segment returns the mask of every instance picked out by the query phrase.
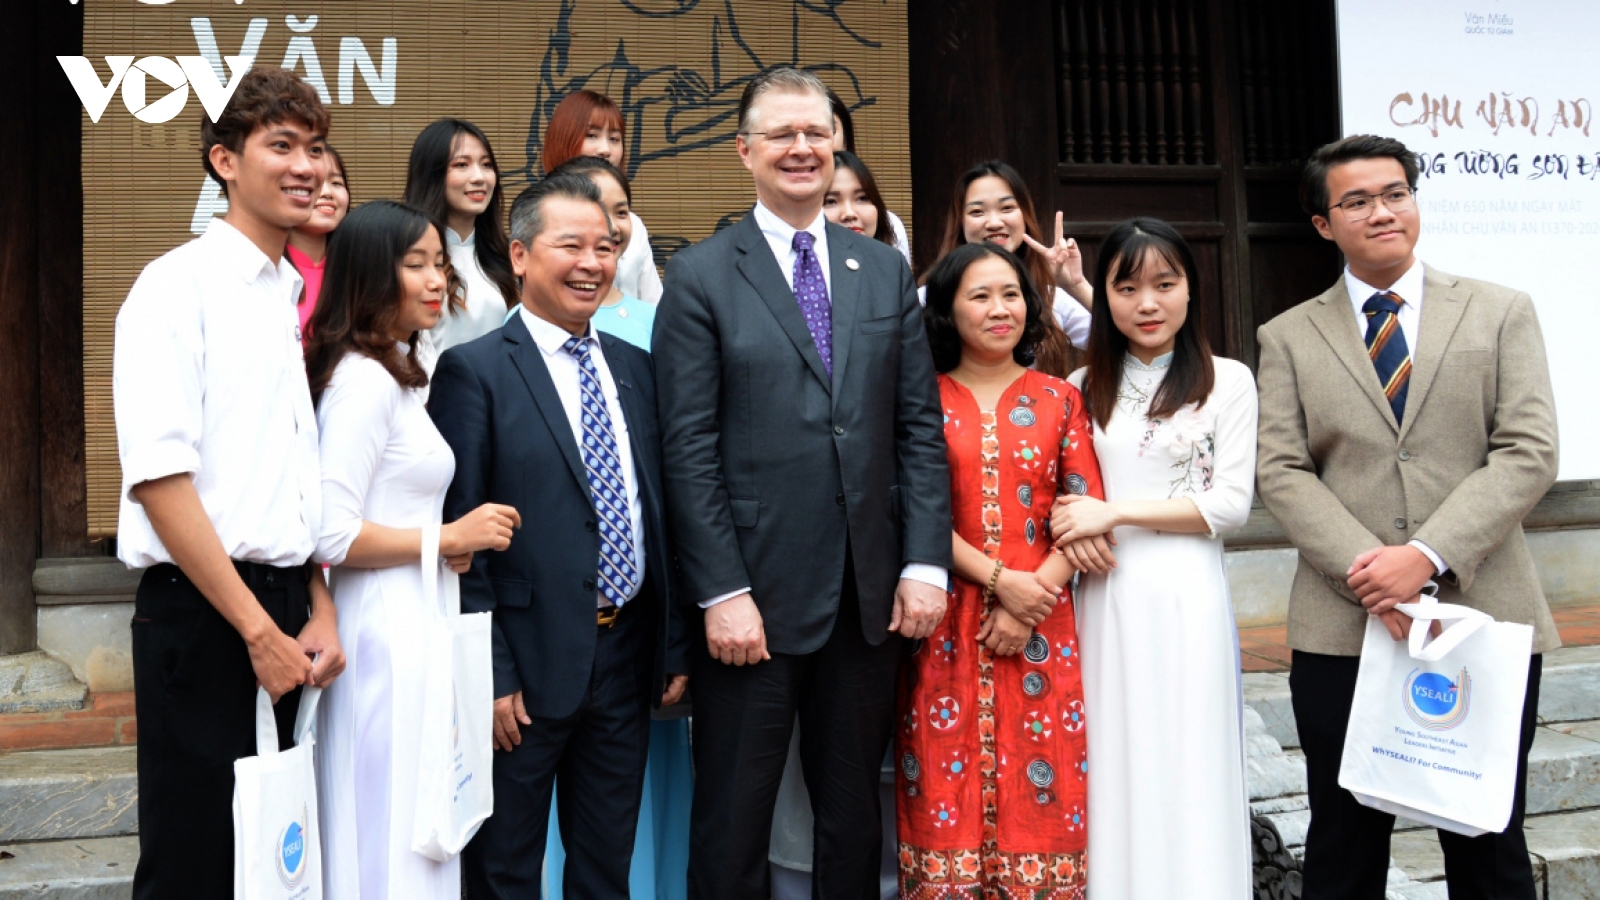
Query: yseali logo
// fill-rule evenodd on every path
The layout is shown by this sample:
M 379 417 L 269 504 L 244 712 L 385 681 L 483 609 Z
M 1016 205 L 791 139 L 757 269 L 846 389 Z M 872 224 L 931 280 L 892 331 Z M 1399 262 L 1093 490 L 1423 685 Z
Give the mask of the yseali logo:
M 284 886 L 291 889 L 299 885 L 306 873 L 310 856 L 307 845 L 309 836 L 303 823 L 309 823 L 308 809 L 303 807 L 299 821 L 291 821 L 280 835 L 277 846 L 276 859 L 278 875 Z
M 1415 669 L 1405 679 L 1403 690 L 1403 704 L 1410 718 L 1425 730 L 1442 731 L 1458 727 L 1465 719 L 1470 709 L 1471 677 L 1464 666 L 1454 683 L 1446 675 Z
M 104 56 L 111 78 L 104 82 L 88 58 L 83 56 L 57 56 L 58 60 L 93 122 L 98 123 L 113 95 L 121 88 L 124 105 L 140 121 L 153 124 L 167 122 L 179 115 L 187 103 L 191 86 L 210 119 L 216 122 L 239 83 L 241 76 L 251 68 L 253 57 L 244 55 L 224 57 L 231 74 L 226 84 L 222 84 L 222 72 L 203 56 L 179 56 L 175 60 L 152 55 L 137 59 L 131 56 Z M 151 80 L 166 88 L 159 97 L 151 99 Z

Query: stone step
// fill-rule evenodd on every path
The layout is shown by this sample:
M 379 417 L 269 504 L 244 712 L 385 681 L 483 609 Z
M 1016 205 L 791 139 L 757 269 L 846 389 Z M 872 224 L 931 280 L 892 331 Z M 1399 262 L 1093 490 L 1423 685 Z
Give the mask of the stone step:
M 128 900 L 132 895 L 132 880 L 138 856 L 138 838 L 122 836 L 90 839 L 19 843 L 0 846 L 0 900 Z
M 59 710 L 83 709 L 87 687 L 77 681 L 68 665 L 39 650 L 28 653 L 0 657 L 0 714 L 45 712 Z
M 1574 812 L 1531 816 L 1526 820 L 1524 829 L 1541 896 L 1561 900 L 1600 900 L 1600 808 Z M 1405 886 L 1412 892 L 1398 895 L 1405 898 L 1444 897 L 1442 890 L 1444 875 L 1443 857 L 1436 832 L 1428 829 L 1395 834 L 1391 847 L 1394 866 L 1419 887 Z M 1431 886 L 1434 893 L 1425 893 L 1426 886 Z
M 1600 721 L 1554 725 L 1538 729 L 1528 764 L 1527 814 L 1534 815 L 1600 809 Z M 1246 731 L 1251 750 L 1248 763 L 1253 813 L 1271 818 L 1287 848 L 1302 847 L 1310 815 L 1303 794 L 1305 782 L 1303 757 L 1296 749 L 1275 757 L 1260 753 L 1253 744 L 1267 735 Z M 1396 824 L 1396 833 L 1423 829 L 1422 825 L 1402 820 Z
M 18 752 L 0 755 L 0 843 L 98 838 L 137 833 L 136 747 L 126 747 Z
M 1545 654 L 1540 689 L 1539 718 L 1543 724 L 1578 722 L 1600 719 L 1600 646 L 1583 646 L 1559 649 Z M 1290 697 L 1287 673 L 1256 673 L 1243 675 L 1244 701 L 1260 715 L 1268 733 L 1286 748 L 1299 747 Z

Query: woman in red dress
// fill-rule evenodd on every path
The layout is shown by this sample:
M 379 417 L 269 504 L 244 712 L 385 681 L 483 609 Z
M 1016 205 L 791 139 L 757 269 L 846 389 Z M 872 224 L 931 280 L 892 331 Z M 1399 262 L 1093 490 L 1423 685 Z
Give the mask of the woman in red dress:
M 1068 382 L 1028 369 L 1043 307 L 1023 266 L 1010 252 L 990 244 L 962 244 L 928 274 L 927 327 L 939 376 L 952 483 L 954 577 L 948 612 L 935 634 L 919 645 L 904 667 L 899 696 L 898 775 L 899 866 L 902 896 L 908 900 L 958 898 L 1082 898 L 1086 876 L 1086 740 L 1073 608 L 1066 586 L 1074 569 L 1051 545 L 1048 528 L 1050 507 L 1058 492 L 1103 496 L 1082 397 Z

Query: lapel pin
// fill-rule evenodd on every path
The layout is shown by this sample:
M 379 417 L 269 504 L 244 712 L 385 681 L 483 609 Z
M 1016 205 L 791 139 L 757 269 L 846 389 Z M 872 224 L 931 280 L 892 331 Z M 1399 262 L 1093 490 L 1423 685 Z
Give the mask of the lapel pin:
M 847 258 L 845 262 L 846 267 L 853 271 L 860 269 L 860 264 L 853 258 Z

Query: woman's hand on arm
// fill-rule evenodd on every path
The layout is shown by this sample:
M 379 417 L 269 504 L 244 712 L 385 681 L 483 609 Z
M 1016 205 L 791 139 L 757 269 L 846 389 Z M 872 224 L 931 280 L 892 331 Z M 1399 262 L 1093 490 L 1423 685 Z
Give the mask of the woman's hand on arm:
M 1019 652 L 1025 647 L 1033 632 L 1032 628 L 1013 617 L 1002 607 L 995 607 L 982 625 L 977 636 L 978 641 L 999 656 L 1011 656 Z
M 1037 580 L 1034 573 L 1003 568 L 995 584 L 996 595 L 1002 606 L 1030 625 L 1040 623 L 1048 616 L 1056 601 L 1059 590 L 1050 591 Z M 958 533 L 952 531 L 952 549 L 956 575 L 981 587 L 987 587 L 994 574 L 997 561 L 971 545 Z
M 1045 620 L 1053 610 L 1060 593 L 1060 587 L 1052 584 L 1034 572 L 1004 569 L 996 584 L 995 593 L 1002 609 L 1023 625 L 1032 628 Z

